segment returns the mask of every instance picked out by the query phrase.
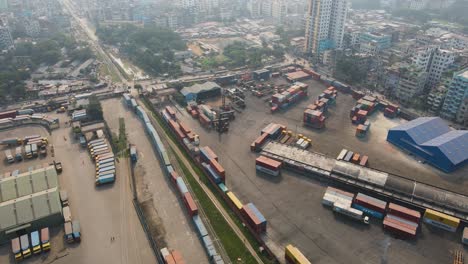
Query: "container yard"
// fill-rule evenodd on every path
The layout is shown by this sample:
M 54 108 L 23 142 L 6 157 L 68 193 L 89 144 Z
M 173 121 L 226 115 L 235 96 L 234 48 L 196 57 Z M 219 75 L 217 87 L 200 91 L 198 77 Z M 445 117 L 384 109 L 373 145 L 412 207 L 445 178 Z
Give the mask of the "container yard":
M 305 189 L 304 182 L 314 181 L 323 178 L 314 176 L 306 180 L 299 176 L 294 177 L 303 167 L 293 169 L 282 167 L 279 183 L 267 177 L 258 177 L 256 166 L 245 166 L 243 158 L 246 154 L 240 143 L 249 140 L 244 144 L 250 144 L 250 156 L 252 161 L 258 158 L 258 153 L 269 158 L 275 158 L 262 151 L 274 141 L 278 140 L 284 144 L 297 147 L 298 135 L 301 134 L 311 140 L 311 147 L 308 151 L 291 154 L 300 157 L 299 153 L 319 152 L 331 157 L 336 157 L 344 148 L 353 150 L 343 152 L 348 158 L 349 165 L 365 168 L 369 166 L 384 171 L 389 171 L 393 175 L 404 175 L 409 171 L 418 171 L 412 176 L 430 175 L 431 187 L 434 179 L 443 189 L 447 188 L 447 182 L 442 183 L 435 171 L 398 152 L 385 142 L 385 136 L 389 128 L 404 121 L 386 118 L 380 105 L 365 116 L 369 126 L 365 135 L 356 135 L 357 126 L 351 123 L 349 115 L 357 100 L 346 94 L 351 91 L 344 85 L 336 83 L 336 91 L 345 93 L 335 97 L 336 104 L 328 106 L 322 115 L 326 117 L 326 126 L 319 130 L 304 128 L 304 109 L 311 107 L 328 88 L 335 85 L 330 82 L 325 85 L 317 83 L 316 79 L 302 81 L 309 85 L 307 100 L 300 101 L 286 111 L 271 115 L 265 112 L 266 98 L 246 97 L 247 110 L 237 115 L 235 120 L 230 124 L 230 133 L 217 138 L 212 132 L 203 130 L 197 122 L 193 122 L 188 112 L 184 110 L 178 117 L 200 135 L 200 141 L 205 142 L 219 157 L 227 175 L 225 183 L 228 188 L 234 184 L 234 201 L 251 200 L 261 209 L 269 223 L 268 228 L 272 230 L 268 237 L 275 241 L 285 241 L 278 234 L 291 234 L 285 230 L 296 229 L 286 222 L 292 221 L 284 212 L 293 213 L 292 208 L 299 210 L 302 201 L 309 200 L 302 206 L 310 206 L 310 198 L 294 199 L 300 201 L 297 206 L 287 202 L 281 202 L 280 208 L 274 197 L 290 197 L 287 191 Z M 383 239 L 388 236 L 397 238 L 393 232 L 383 232 L 383 219 L 370 217 L 370 228 L 366 237 Z M 333 247 L 337 254 L 348 259 L 380 259 L 379 249 L 369 245 L 374 250 L 354 256 L 349 255 L 337 247 Z M 354 226 L 353 221 L 346 221 L 347 217 L 334 218 L 337 223 L 332 225 L 334 229 L 352 236 L 353 228 L 349 229 L 349 225 Z M 431 247 L 437 256 L 441 257 L 440 241 L 430 241 L 426 238 L 418 238 L 416 248 Z M 271 123 L 288 125 L 276 138 L 263 131 Z M 316 163 L 328 163 L 327 159 L 315 155 L 309 160 L 314 175 L 321 171 L 321 167 Z M 329 259 L 327 255 L 313 248 L 306 250 L 307 256 L 322 260 Z M 401 256 L 415 260 L 429 259 L 420 255 L 414 256 L 412 249 L 402 250 Z M 310 245 L 312 241 L 299 235 L 291 235 L 291 242 L 302 241 L 303 245 Z M 459 245 L 460 236 L 449 237 L 450 245 Z M 294 217 L 294 223 L 303 227 L 303 213 L 300 217 Z M 330 217 L 330 210 L 315 209 L 320 211 L 320 217 Z M 315 233 L 317 229 L 311 226 L 305 225 L 305 232 Z M 374 221 L 380 221 L 381 229 L 374 230 Z M 236 178 L 229 177 L 230 171 L 236 171 Z M 279 77 L 270 80 L 282 85 Z M 460 186 L 451 185 L 456 192 L 461 190 Z M 429 181 L 425 177 L 415 178 L 423 182 Z M 394 254 L 388 258 L 402 260 Z M 425 226 L 417 230 L 429 232 Z M 284 192 L 274 185 L 284 186 Z M 378 195 L 376 199 L 389 202 Z M 344 238 L 349 242 L 348 246 L 352 243 L 352 239 Z M 347 222 L 343 227 L 338 227 L 341 223 Z M 328 166 L 333 167 L 334 159 Z M 314 184 L 313 188 L 322 189 Z M 393 240 L 394 245 L 401 245 Z M 269 194 L 267 199 L 262 195 Z M 350 261 L 354 263 L 360 263 L 360 261 Z M 230 202 L 233 206 L 237 202 Z M 350 185 L 337 181 L 341 184 Z M 348 228 L 345 232 L 343 228 Z

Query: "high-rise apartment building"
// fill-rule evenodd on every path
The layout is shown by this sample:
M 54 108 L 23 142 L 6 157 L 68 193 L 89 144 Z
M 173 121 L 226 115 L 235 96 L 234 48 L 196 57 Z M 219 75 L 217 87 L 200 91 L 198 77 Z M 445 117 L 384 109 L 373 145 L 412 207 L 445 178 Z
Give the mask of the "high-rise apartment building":
M 346 0 L 309 0 L 309 4 L 306 21 L 306 29 L 305 36 L 306 40 L 304 50 L 307 53 L 312 53 L 315 57 L 319 57 L 326 50 L 342 48 L 343 42 L 344 29 L 347 13 L 347 9 L 348 5 Z
M 461 123 L 465 122 L 465 119 L 468 114 L 468 68 L 455 74 L 452 80 L 440 113 L 441 117 Z
M 426 47 L 418 49 L 415 53 L 413 57 L 413 64 L 425 70 L 428 74 L 428 81 L 427 85 L 430 87 L 435 87 L 439 82 L 444 72 L 455 62 L 456 54 L 452 51 L 438 48 L 438 47 L 433 46 L 431 47 Z

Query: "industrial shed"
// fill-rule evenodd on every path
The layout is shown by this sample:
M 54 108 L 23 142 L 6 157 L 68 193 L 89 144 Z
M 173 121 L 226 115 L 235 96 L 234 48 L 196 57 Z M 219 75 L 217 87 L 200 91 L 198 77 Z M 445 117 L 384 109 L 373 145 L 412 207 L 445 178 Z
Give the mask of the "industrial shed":
M 202 84 L 195 84 L 189 87 L 186 87 L 181 90 L 181 92 L 187 102 L 191 101 L 195 101 L 198 99 L 203 99 L 215 96 L 220 95 L 221 91 L 221 87 L 217 84 L 213 82 L 206 82 Z
M 453 130 L 441 119 L 437 117 L 423 117 L 414 120 L 402 125 L 390 129 L 387 136 L 387 141 L 423 159 L 432 165 L 445 172 L 451 172 L 467 164 L 468 162 L 468 131 L 461 131 Z
M 8 177 L 0 180 L 0 243 L 4 243 L 13 237 L 17 236 L 20 232 L 25 231 L 29 232 L 44 227 L 54 226 L 63 222 L 62 209 L 59 196 L 58 179 L 56 171 L 53 165 L 45 168 L 23 173 L 15 177 Z

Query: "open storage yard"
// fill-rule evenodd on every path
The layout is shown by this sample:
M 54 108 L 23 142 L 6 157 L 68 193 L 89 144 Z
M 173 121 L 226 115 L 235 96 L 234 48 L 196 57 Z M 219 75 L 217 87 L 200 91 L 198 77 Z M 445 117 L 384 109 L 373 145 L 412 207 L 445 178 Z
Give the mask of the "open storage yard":
M 53 145 L 55 157 L 53 157 L 50 150 L 45 158 L 37 158 L 9 164 L 2 162 L 0 166 L 0 171 L 4 178 L 4 172 L 18 169 L 22 172 L 28 171 L 31 166 L 41 166 L 45 163 L 50 163 L 54 160 L 61 162 L 64 170 L 59 176 L 59 187 L 67 191 L 73 220 L 79 220 L 81 224 L 82 239 L 80 244 L 66 244 L 64 237 L 63 225 L 51 228 L 51 252 L 28 258 L 24 263 L 156 263 L 155 258 L 133 207 L 128 174 L 129 168 L 125 160 L 117 164 L 118 179 L 113 184 L 100 187 L 95 187 L 95 167 L 87 150 L 81 147 L 79 141 L 72 138 L 71 128 L 64 122 L 69 119 L 65 114 L 59 115 L 51 114 L 61 120 L 61 128 L 52 131 L 51 135 L 43 128 L 39 126 L 25 126 L 0 132 L 0 138 L 21 137 L 38 134 L 49 138 L 49 146 Z M 0 247 L 0 263 L 15 263 L 10 244 L 6 243 Z
M 314 177 L 308 178 L 283 169 L 281 177 L 277 178 L 256 173 L 255 166 L 256 154 L 250 152 L 249 145 L 260 136 L 260 131 L 267 125 L 272 122 L 284 125 L 295 134 L 302 134 L 311 139 L 312 150 L 334 158 L 343 148 L 369 156 L 369 166 L 374 168 L 461 193 L 467 194 L 467 183 L 462 178 L 468 171 L 466 167 L 451 174 L 446 174 L 418 161 L 387 142 L 386 138 L 388 129 L 405 122 L 399 119 L 388 119 L 380 112 L 373 113 L 368 119 L 373 125 L 365 138 L 355 137 L 356 127 L 351 124 L 349 113 L 356 102 L 350 95 L 339 93 L 335 106 L 329 107 L 325 128 L 321 130 L 303 127 L 302 123 L 303 113 L 308 104 L 312 104 L 327 87 L 315 80 L 302 81 L 309 84 L 307 100 L 303 100 L 287 109 L 271 114 L 269 105 L 265 101 L 266 97 L 260 99 L 247 92 L 245 101 L 247 106 L 230 124 L 228 132 L 220 135 L 216 132 L 203 127 L 182 108 L 178 107 L 177 116 L 200 136 L 200 146 L 210 146 L 219 157 L 220 162 L 226 170 L 226 185 L 244 202 L 253 201 L 264 215 L 269 223 L 267 234 L 268 240 L 276 244 L 276 248 L 282 250 L 287 243 L 295 244 L 313 263 L 339 263 L 344 259 L 351 263 L 446 263 L 451 257 L 452 251 L 461 247 L 461 233 L 450 233 L 438 230 L 423 224 L 418 238 L 413 241 L 399 240 L 383 231 L 381 221 L 371 220 L 370 228 L 360 225 L 340 216 L 335 216 L 321 205 L 321 200 L 327 185 Z M 219 101 L 213 100 L 206 103 L 210 105 L 219 105 Z M 279 83 L 285 83 L 281 78 L 272 80 Z M 277 250 L 276 255 L 281 256 L 284 252 Z

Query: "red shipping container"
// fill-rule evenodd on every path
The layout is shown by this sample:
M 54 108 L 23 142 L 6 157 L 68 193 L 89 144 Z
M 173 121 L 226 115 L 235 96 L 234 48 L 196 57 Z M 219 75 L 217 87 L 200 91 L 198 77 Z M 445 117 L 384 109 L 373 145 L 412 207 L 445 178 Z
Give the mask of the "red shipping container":
M 250 209 L 245 206 L 242 207 L 242 212 L 248 224 L 254 229 L 256 233 L 261 233 L 265 231 L 264 226 L 262 226 L 259 220 L 256 216 Z
M 14 110 L 10 111 L 8 111 L 0 113 L 0 119 L 7 118 L 15 118 L 16 116 L 16 111 Z
M 265 142 L 269 135 L 268 133 L 265 133 L 263 134 L 255 140 L 255 145 L 257 146 L 261 145 Z
M 167 264 L 177 264 L 174 259 L 172 255 L 169 255 L 164 258 L 166 259 L 164 259 Z
M 378 212 L 383 213 L 384 213 L 386 208 L 382 205 L 377 203 L 374 201 L 360 197 L 356 196 L 355 200 L 354 198 L 354 203 L 358 204 L 362 206 Z
M 391 222 L 399 225 L 408 229 L 416 231 L 417 230 L 417 226 L 414 226 L 404 222 L 391 217 L 387 217 L 391 214 L 387 214 L 387 216 L 383 219 L 386 220 L 389 222 Z M 395 217 L 394 215 L 393 217 Z M 396 217 L 398 217 L 397 215 Z
M 389 231 L 399 236 L 404 237 L 414 238 L 416 235 L 416 231 L 414 230 L 409 229 L 388 220 L 384 219 L 383 223 L 384 229 Z
M 194 118 L 197 118 L 198 116 L 198 112 L 196 110 L 192 110 L 191 112 L 191 116 Z
M 272 170 L 276 171 L 279 170 L 282 164 L 281 162 L 268 158 L 264 156 L 259 156 L 256 160 L 256 165 L 259 165 L 269 169 Z
M 178 137 L 178 138 L 182 140 L 184 137 L 185 139 L 185 134 L 183 133 L 179 127 L 177 127 L 174 129 L 176 134 Z
M 207 126 L 210 124 L 211 120 L 203 114 L 200 114 L 199 116 L 199 120 L 202 125 Z
M 225 181 L 225 170 L 219 163 L 216 159 L 211 159 L 210 162 L 210 164 L 212 167 L 221 178 Z
M 363 156 L 361 159 L 359 166 L 360 165 L 366 167 L 368 164 L 368 156 Z
M 205 146 L 204 148 L 203 146 L 203 149 L 210 158 L 211 159 L 216 159 L 214 160 L 218 161 L 218 157 L 209 146 Z
M 390 213 L 394 215 L 405 219 L 416 223 L 419 223 L 421 217 L 421 213 L 417 211 L 392 203 L 389 203 L 388 209 L 388 213 Z
M 188 192 L 184 194 L 184 202 L 186 206 L 190 216 L 194 216 L 194 215 L 198 214 L 198 210 L 197 206 L 192 197 L 190 193 Z
M 177 264 L 185 264 L 185 261 L 180 253 L 181 252 L 175 251 L 177 250 L 173 250 L 171 253 L 176 263 Z
M 174 171 L 170 173 L 171 177 L 171 182 L 172 180 L 173 184 L 176 184 L 177 180 L 177 178 L 180 176 L 177 174 L 178 173 Z
M 167 112 L 171 117 L 175 119 L 176 117 L 176 113 L 171 106 L 166 106 L 166 108 L 165 108 Z
M 317 105 L 313 104 L 311 104 L 307 106 L 307 109 L 313 110 L 317 110 Z
M 184 123 L 180 121 L 178 122 L 181 129 L 185 134 L 187 134 L 191 132 L 191 129 Z

